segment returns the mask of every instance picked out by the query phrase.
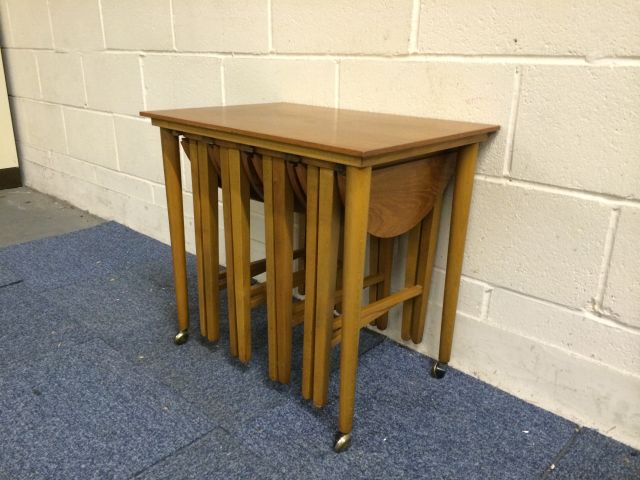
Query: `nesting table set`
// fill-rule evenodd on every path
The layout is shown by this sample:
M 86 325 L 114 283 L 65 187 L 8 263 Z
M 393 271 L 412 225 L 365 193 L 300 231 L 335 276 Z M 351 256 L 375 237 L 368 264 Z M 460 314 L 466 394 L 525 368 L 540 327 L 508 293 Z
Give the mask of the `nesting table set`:
M 179 144 L 191 162 L 201 335 L 214 342 L 219 338 L 218 292 L 223 287 L 227 290 L 230 352 L 243 363 L 251 359 L 251 308 L 266 302 L 268 329 L 268 375 L 273 381 L 290 382 L 293 328 L 303 323 L 302 396 L 320 407 L 327 402 L 330 350 L 340 343 L 339 425 L 333 449 L 344 451 L 351 441 L 360 330 L 371 323 L 386 329 L 389 309 L 402 302 L 402 338 L 419 344 L 423 335 L 444 190 L 453 177 L 454 189 L 438 361 L 433 363 L 432 376 L 443 378 L 450 357 L 468 218 L 478 147 L 498 126 L 392 115 L 282 103 L 141 112 L 160 128 L 170 230 L 179 329 L 175 343 L 183 343 L 188 336 L 187 279 Z M 250 198 L 264 203 L 266 258 L 250 262 Z M 390 292 L 395 239 L 408 235 L 404 288 Z M 218 187 L 222 189 L 226 270 L 218 271 Z M 294 235 L 294 211 L 298 213 L 300 234 Z M 266 272 L 266 283 L 252 283 L 252 278 Z M 294 299 L 293 289 L 304 291 L 304 299 Z M 364 288 L 369 288 L 368 304 L 362 303 Z M 369 240 L 368 270 L 366 266 L 367 236 Z

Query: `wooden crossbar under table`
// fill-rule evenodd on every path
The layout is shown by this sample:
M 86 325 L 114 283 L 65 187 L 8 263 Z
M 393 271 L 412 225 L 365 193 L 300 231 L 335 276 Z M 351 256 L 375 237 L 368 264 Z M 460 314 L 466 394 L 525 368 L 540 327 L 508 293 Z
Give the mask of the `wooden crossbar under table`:
M 287 360 L 291 351 L 291 327 L 304 321 L 303 396 L 322 406 L 326 401 L 329 349 L 341 342 L 339 417 L 334 449 L 342 452 L 351 442 L 360 329 L 375 321 L 379 328 L 386 328 L 388 310 L 398 303 L 403 303 L 402 337 L 417 342 L 422 340 L 444 188 L 453 175 L 454 187 L 438 360 L 432 365 L 432 377 L 443 378 L 450 358 L 468 218 L 478 147 L 499 126 L 280 103 L 143 112 L 161 131 L 176 292 L 179 332 L 185 332 L 188 326 L 185 259 L 178 135 L 201 140 L 219 150 L 220 177 L 217 184 L 209 166 L 203 166 L 204 150 L 198 142 L 190 148 L 193 176 L 199 180 L 194 192 L 198 257 L 199 275 L 205 281 L 200 289 L 201 329 L 208 338 L 215 339 L 218 334 L 210 313 L 215 307 L 212 289 L 220 287 L 210 272 L 217 247 L 206 238 L 213 234 L 212 187 L 222 184 L 227 258 L 226 280 L 228 293 L 232 343 L 241 361 L 250 360 L 250 307 L 263 299 L 269 307 L 269 373 L 272 378 L 288 382 Z M 250 286 L 252 267 L 249 257 L 249 197 L 261 182 L 265 208 L 267 285 Z M 290 214 L 302 197 L 306 205 L 304 270 L 293 275 L 293 231 Z M 393 261 L 393 239 L 403 234 L 409 235 L 404 289 L 390 293 L 390 266 Z M 263 162 L 260 182 L 245 165 L 242 152 L 257 153 Z M 305 301 L 293 305 L 290 299 L 294 283 L 304 283 Z M 365 251 L 368 232 L 370 236 L 369 276 L 365 276 Z M 362 306 L 362 289 L 369 285 L 369 305 Z M 293 171 L 300 182 L 290 183 Z M 337 318 L 333 314 L 336 304 L 341 312 Z M 342 251 L 340 272 L 337 258 Z M 194 153 L 199 160 L 193 169 Z

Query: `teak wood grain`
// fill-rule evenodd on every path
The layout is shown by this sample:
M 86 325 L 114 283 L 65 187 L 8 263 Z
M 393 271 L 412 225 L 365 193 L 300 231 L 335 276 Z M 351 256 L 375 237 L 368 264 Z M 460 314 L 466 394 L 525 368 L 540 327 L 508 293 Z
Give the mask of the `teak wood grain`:
M 207 335 L 207 324 L 206 319 L 207 315 L 205 275 L 205 271 L 202 232 L 201 207 L 200 182 L 200 162 L 198 158 L 198 145 L 197 141 L 187 139 L 183 141 L 183 146 L 187 155 L 190 160 L 191 166 L 193 201 L 196 253 L 198 288 L 198 294 L 200 325 L 200 329 L 204 337 Z
M 422 227 L 422 222 L 421 222 L 408 232 L 407 251 L 405 261 L 405 288 L 416 284 L 420 242 Z M 403 306 L 402 313 L 402 317 L 401 336 L 403 340 L 409 340 L 411 337 L 413 313 L 414 301 L 406 301 Z
M 302 394 L 305 399 L 311 399 L 313 392 L 315 333 L 316 324 L 315 320 L 317 251 L 318 247 L 317 241 L 319 182 L 319 168 L 314 166 L 308 166 L 307 173 L 306 226 L 305 290 L 306 288 L 304 311 L 303 352 L 302 385 Z
M 227 205 L 227 208 L 223 208 L 226 261 L 226 275 L 227 285 L 233 288 L 226 288 L 227 294 L 227 307 L 229 326 L 229 335 L 230 351 L 233 357 L 238 357 L 238 341 L 236 315 L 235 286 L 234 248 L 232 230 L 231 226 L 232 222 L 231 215 L 231 195 L 228 153 L 228 149 L 219 149 L 219 155 L 222 187 L 223 205 Z
M 292 304 L 291 300 L 293 287 L 292 281 L 293 263 L 293 193 L 287 176 L 285 160 L 279 158 L 271 158 L 272 166 L 273 223 L 273 234 L 277 288 L 275 290 L 276 326 L 277 340 L 277 356 L 278 378 L 281 383 L 289 383 L 291 371 L 292 339 L 291 322 L 292 310 Z
M 158 126 L 165 122 L 208 130 L 211 137 L 225 139 L 213 132 L 223 133 L 291 145 L 354 157 L 362 160 L 385 154 L 390 154 L 484 135 L 498 130 L 499 126 L 464 122 L 357 111 L 287 103 L 195 108 L 141 112 L 142 116 L 151 117 Z M 262 146 L 249 141 L 247 145 Z
M 416 283 L 423 286 L 423 291 L 421 295 L 414 301 L 413 312 L 413 318 L 411 322 L 411 338 L 416 345 L 422 341 L 427 313 L 430 288 L 436 252 L 442 205 L 442 194 L 436 198 L 435 203 L 429 215 L 422 221 L 422 225 L 420 239 L 420 250 L 417 264 Z
M 164 173 L 166 188 L 166 193 L 171 245 L 176 301 L 178 325 L 179 331 L 187 331 L 189 323 L 185 239 L 180 159 L 178 138 L 168 131 L 161 128 L 161 141 Z
M 380 238 L 393 238 L 408 231 L 424 218 L 433 207 L 435 201 L 441 195 L 452 177 L 455 163 L 455 154 L 442 155 L 374 170 L 372 176 L 371 193 L 368 223 L 368 232 Z
M 314 373 L 313 401 L 316 406 L 326 405 L 327 400 L 330 368 L 330 342 L 332 330 L 333 313 L 335 302 L 336 278 L 338 264 L 339 235 L 341 216 L 340 201 L 337 190 L 334 172 L 329 169 L 319 169 L 318 204 L 317 249 L 322 251 L 324 261 L 319 261 L 316 266 L 315 324 Z
M 235 312 L 238 348 L 238 357 L 241 362 L 246 363 L 251 359 L 251 320 L 250 297 L 250 248 L 249 225 L 249 201 L 250 197 L 249 182 L 244 170 L 241 165 L 241 152 L 237 149 L 224 147 L 220 150 L 227 153 L 223 157 L 227 163 L 228 178 L 231 186 L 232 184 L 230 195 L 231 225 L 225 225 L 225 231 L 230 227 L 233 233 L 232 241 L 233 247 Z
M 272 104 L 196 108 L 141 113 L 161 129 L 180 333 L 188 327 L 185 260 L 178 148 L 177 138 L 184 135 L 192 165 L 201 332 L 211 340 L 217 339 L 217 288 L 223 283 L 227 286 L 231 353 L 245 363 L 251 358 L 251 308 L 266 302 L 269 320 L 269 377 L 283 383 L 290 382 L 292 327 L 304 322 L 304 340 L 302 394 L 319 406 L 327 402 L 330 347 L 340 343 L 339 430 L 343 435 L 352 431 L 360 329 L 374 320 L 379 328 L 385 328 L 390 307 L 403 302 L 402 338 L 418 343 L 422 340 L 437 242 L 442 198 L 446 186 L 455 174 L 438 362 L 441 366 L 450 360 L 466 233 L 478 147 L 499 126 L 280 103 Z M 266 260 L 250 263 L 249 197 L 265 202 Z M 210 241 L 216 232 L 217 186 L 222 184 L 227 258 L 226 282 L 216 272 L 217 244 Z M 404 288 L 392 294 L 390 285 L 394 238 L 409 232 Z M 306 228 L 300 232 L 296 248 L 306 247 L 304 262 L 294 273 L 294 211 L 306 215 Z M 366 233 L 371 233 L 370 275 L 364 275 Z M 251 286 L 250 277 L 258 268 L 267 271 L 267 283 Z M 291 303 L 292 290 L 304 285 L 305 301 Z M 370 305 L 361 306 L 362 288 L 370 287 Z M 343 314 L 333 319 L 334 307 Z
M 479 144 L 474 144 L 461 149 L 456 167 L 449 240 L 445 281 L 445 291 L 443 301 L 443 311 L 441 323 L 441 331 L 438 361 L 448 363 L 450 359 L 462 268 L 466 236 L 473 186 L 473 182 Z
M 362 213 L 368 211 L 371 177 L 371 168 L 360 169 L 348 166 L 346 174 L 346 197 L 344 225 L 344 254 L 342 288 L 343 293 L 342 312 L 342 338 L 340 362 L 339 427 L 340 431 L 344 433 L 351 432 L 353 417 L 355 397 L 355 386 L 358 358 L 359 333 L 362 326 L 360 322 L 362 282 L 364 277 L 364 273 L 367 221 L 367 215 Z
M 200 179 L 201 205 L 201 215 L 204 258 L 206 309 L 207 316 L 206 321 L 207 326 L 206 331 L 208 340 L 214 342 L 219 339 L 219 319 L 218 315 L 219 307 L 218 273 L 219 266 L 218 221 L 218 175 L 209 156 L 207 145 L 203 142 L 198 142 L 198 155 Z
M 394 242 L 394 238 L 382 238 L 379 243 L 378 262 L 378 266 L 377 271 L 384 276 L 384 281 L 377 285 L 377 298 L 382 299 L 389 296 L 391 292 Z M 379 330 L 385 330 L 388 325 L 388 315 L 386 312 L 376 319 L 376 324 Z M 369 217 L 369 222 L 371 221 L 371 217 Z
M 269 378 L 274 381 L 278 381 L 278 345 L 276 315 L 277 316 L 275 287 L 276 281 L 275 237 L 273 215 L 274 217 L 274 206 L 272 172 L 272 162 L 270 157 L 265 157 L 262 163 L 262 168 L 261 172 L 263 181 L 265 225 L 265 240 L 267 281 L 266 285 L 267 295 L 268 335 L 268 368 Z

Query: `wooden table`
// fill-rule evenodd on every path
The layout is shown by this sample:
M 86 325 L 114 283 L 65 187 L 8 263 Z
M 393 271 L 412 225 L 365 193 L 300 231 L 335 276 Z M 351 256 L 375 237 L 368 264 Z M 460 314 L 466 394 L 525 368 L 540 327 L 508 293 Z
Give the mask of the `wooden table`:
M 339 431 L 334 445 L 338 452 L 348 446 L 351 436 L 360 328 L 377 319 L 379 327 L 387 326 L 384 316 L 395 303 L 404 303 L 402 337 L 421 342 L 438 231 L 442 193 L 455 170 L 455 181 L 438 361 L 433 364 L 432 375 L 441 379 L 450 357 L 467 225 L 478 146 L 499 126 L 373 113 L 283 103 L 183 109 L 140 113 L 161 129 L 161 134 L 175 280 L 179 331 L 176 342 L 184 341 L 188 325 L 184 233 L 178 137 L 182 136 L 192 165 L 198 268 L 201 333 L 213 341 L 218 339 L 217 288 L 226 282 L 218 273 L 217 214 L 217 188 L 222 183 L 227 267 L 226 273 L 231 351 L 244 363 L 251 358 L 251 306 L 266 300 L 268 312 L 269 377 L 282 382 L 289 382 L 291 352 L 291 328 L 304 313 L 303 396 L 322 406 L 326 402 L 330 347 L 341 342 Z M 252 263 L 249 257 L 249 198 L 262 196 L 265 204 L 266 260 Z M 306 243 L 304 251 L 304 272 L 293 275 L 293 239 L 292 216 L 300 189 L 306 212 Z M 391 295 L 389 282 L 394 237 L 408 232 L 409 238 L 405 288 Z M 292 305 L 291 291 L 304 275 L 305 303 Z M 250 278 L 263 267 L 267 272 L 267 286 L 250 285 Z M 365 251 L 368 230 L 372 234 L 369 276 L 365 276 Z M 361 306 L 363 286 L 370 286 L 370 305 Z M 343 247 L 341 273 L 337 281 L 339 248 Z M 339 302 L 341 314 L 334 318 L 334 306 Z

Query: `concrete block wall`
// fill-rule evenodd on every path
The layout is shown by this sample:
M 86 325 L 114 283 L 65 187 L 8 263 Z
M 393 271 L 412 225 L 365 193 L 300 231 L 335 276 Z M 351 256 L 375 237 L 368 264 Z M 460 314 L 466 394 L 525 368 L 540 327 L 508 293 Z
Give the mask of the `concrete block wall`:
M 168 233 L 158 131 L 136 115 L 144 109 L 284 101 L 405 114 L 497 123 L 503 128 L 481 150 L 475 186 L 455 338 L 452 365 L 519 397 L 640 448 L 640 65 L 640 3 L 634 0 L 607 2 L 568 0 L 562 2 L 487 0 L 454 3 L 441 0 L 392 0 L 297 2 L 290 0 L 131 0 L 0 0 L 1 43 L 19 151 L 26 184 L 166 242 Z M 447 194 L 425 342 L 413 347 L 432 356 L 436 355 L 451 194 Z M 254 256 L 263 252 L 263 229 L 260 205 L 252 205 Z M 187 231 L 193 226 L 188 161 L 183 160 Z M 386 333 L 398 340 L 397 321 Z M 406 248 L 405 240 L 398 242 L 398 259 Z M 402 260 L 397 261 L 397 280 L 402 278 Z

